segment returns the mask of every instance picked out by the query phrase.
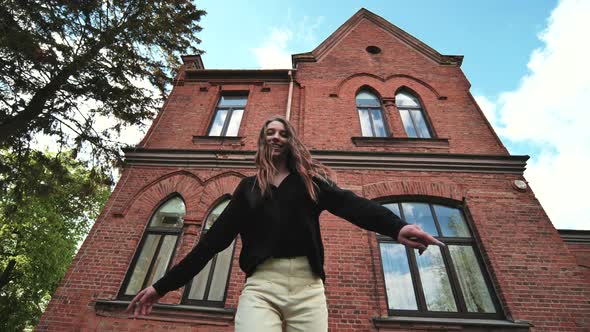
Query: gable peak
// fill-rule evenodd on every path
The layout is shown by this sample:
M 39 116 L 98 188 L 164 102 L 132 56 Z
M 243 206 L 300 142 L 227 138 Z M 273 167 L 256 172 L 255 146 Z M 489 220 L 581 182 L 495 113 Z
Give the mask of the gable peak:
M 463 58 L 461 55 L 443 55 L 413 36 L 376 14 L 364 8 L 361 8 L 318 46 L 310 52 L 295 54 L 292 55 L 292 60 L 293 68 L 296 68 L 298 62 L 316 62 L 332 50 L 338 42 L 348 34 L 348 32 L 364 19 L 376 25 L 432 60 L 441 65 L 461 66 Z

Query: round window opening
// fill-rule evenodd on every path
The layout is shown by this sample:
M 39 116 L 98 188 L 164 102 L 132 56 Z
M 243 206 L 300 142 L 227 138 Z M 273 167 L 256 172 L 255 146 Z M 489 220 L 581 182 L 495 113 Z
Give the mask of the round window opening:
M 368 46 L 366 49 L 367 52 L 371 54 L 377 54 L 381 53 L 381 49 L 379 47 L 375 46 Z

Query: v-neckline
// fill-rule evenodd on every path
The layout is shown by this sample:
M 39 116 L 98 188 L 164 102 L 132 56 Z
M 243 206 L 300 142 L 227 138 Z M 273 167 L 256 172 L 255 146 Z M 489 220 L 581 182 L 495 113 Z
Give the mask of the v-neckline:
M 278 189 L 282 186 L 285 181 L 294 173 L 291 172 L 287 174 L 278 185 L 278 186 L 273 184 L 272 182 L 271 184 L 272 186 Z

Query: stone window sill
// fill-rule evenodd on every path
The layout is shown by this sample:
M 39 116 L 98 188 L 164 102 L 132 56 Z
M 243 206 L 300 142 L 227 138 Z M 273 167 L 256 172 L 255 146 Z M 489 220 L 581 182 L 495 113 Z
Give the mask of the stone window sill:
M 245 145 L 243 141 L 244 137 L 240 136 L 193 136 L 193 144 L 205 145 L 218 146 L 227 146 L 240 147 Z
M 436 326 L 438 330 L 464 330 L 465 327 L 469 327 L 469 331 L 474 331 L 499 332 L 503 331 L 524 332 L 529 332 L 533 325 L 526 321 L 512 321 L 496 319 L 483 319 L 461 318 L 442 318 L 424 317 L 392 316 L 390 317 L 373 317 L 373 323 L 377 329 L 393 328 L 404 329 L 419 327 L 429 330 Z
M 155 304 L 151 313 L 149 316 L 138 316 L 138 319 L 178 322 L 198 323 L 216 326 L 227 326 L 231 325 L 234 319 L 235 309 L 231 308 L 206 307 L 202 306 L 162 304 Z M 122 300 L 112 300 L 98 299 L 95 304 L 95 308 L 97 316 L 126 318 L 133 316 L 124 312 L 125 308 L 129 305 L 130 301 Z
M 350 137 L 355 146 L 363 147 L 367 146 L 374 147 L 386 147 L 384 146 L 407 148 L 418 148 L 441 149 L 449 150 L 449 143 L 448 139 L 432 138 L 427 139 L 419 138 L 383 137 Z

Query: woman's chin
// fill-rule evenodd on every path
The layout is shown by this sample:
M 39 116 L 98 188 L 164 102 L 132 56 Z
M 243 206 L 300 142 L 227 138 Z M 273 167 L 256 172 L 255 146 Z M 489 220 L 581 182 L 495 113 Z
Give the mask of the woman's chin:
M 281 159 L 285 156 L 284 155 L 283 151 L 273 151 L 271 155 L 273 159 Z

